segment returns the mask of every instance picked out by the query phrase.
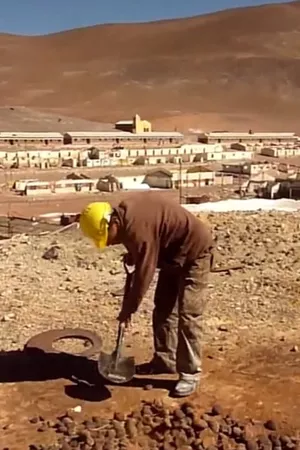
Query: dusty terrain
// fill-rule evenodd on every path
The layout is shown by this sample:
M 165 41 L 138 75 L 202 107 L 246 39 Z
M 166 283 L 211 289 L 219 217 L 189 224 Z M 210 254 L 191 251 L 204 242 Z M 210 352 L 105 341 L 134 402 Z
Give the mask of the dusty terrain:
M 60 195 L 49 195 L 29 198 L 25 196 L 19 196 L 13 193 L 2 194 L 0 198 L 0 216 L 9 217 L 18 217 L 27 218 L 36 217 L 41 214 L 58 213 L 77 213 L 88 203 L 92 201 L 109 201 L 113 204 L 117 204 L 122 199 L 132 193 L 132 191 L 119 191 L 121 192 L 109 193 L 102 192 L 96 193 L 83 193 L 78 195 L 74 194 Z M 222 187 L 208 187 L 184 189 L 182 192 L 183 195 L 208 195 L 211 200 L 216 200 L 239 195 L 234 192 L 238 185 L 230 185 Z M 179 190 L 161 190 L 160 194 L 174 199 L 179 200 Z
M 0 320 L 0 346 L 2 350 L 0 357 L 0 412 L 1 444 L 13 450 L 25 449 L 28 443 L 55 442 L 53 430 L 36 431 L 39 425 L 28 422 L 32 417 L 42 415 L 43 419 L 52 421 L 68 409 L 80 405 L 83 411 L 77 417 L 99 416 L 111 418 L 114 411 L 127 412 L 139 407 L 141 399 L 162 399 L 170 406 L 176 406 L 178 402 L 167 396 L 173 381 L 168 378 L 136 379 L 130 387 L 78 385 L 71 378 L 73 366 L 67 363 L 61 371 L 58 366 L 42 370 L 30 364 L 30 377 L 24 355 L 18 352 L 29 338 L 38 332 L 57 327 L 80 327 L 95 331 L 104 339 L 104 350 L 111 351 L 116 331 L 116 318 L 121 302 L 111 292 L 123 286 L 124 276 L 120 260 L 121 248 L 108 249 L 99 254 L 76 230 L 57 235 L 20 237 L 1 242 L 0 253 L 1 285 Z M 204 375 L 200 390 L 192 399 L 201 412 L 217 401 L 235 416 L 243 419 L 247 416 L 262 420 L 274 418 L 282 429 L 296 434 L 300 428 L 299 409 L 300 403 L 299 336 L 300 263 L 299 214 L 273 213 L 230 213 L 206 215 L 202 218 L 210 223 L 218 240 L 218 264 L 242 263 L 244 269 L 225 274 L 212 274 L 207 294 L 209 300 L 205 318 L 204 343 Z M 126 338 L 126 354 L 135 355 L 137 362 L 145 361 L 152 352 L 151 321 L 153 283 Z M 93 362 L 82 361 L 77 367 L 76 377 L 94 384 L 96 372 Z M 43 260 L 43 253 L 53 245 L 58 246 L 58 258 L 54 260 Z M 66 344 L 64 350 L 74 350 L 74 343 Z M 149 383 L 154 389 L 142 390 Z
M 274 129 L 291 130 L 298 128 L 297 115 L 299 111 L 299 58 L 300 2 L 229 10 L 208 15 L 186 19 L 140 24 L 94 26 L 45 36 L 25 37 L 4 34 L 0 36 L 1 57 L 0 86 L 1 105 L 7 107 L 20 105 L 65 116 L 78 117 L 96 121 L 111 122 L 132 116 L 136 112 L 150 119 L 156 119 L 158 128 L 190 127 L 199 128 Z
M 51 131 L 63 133 L 69 131 L 79 130 L 98 131 L 96 130 L 107 131 L 113 129 L 113 124 L 91 121 L 80 118 L 76 118 L 62 115 L 58 113 L 45 112 L 41 108 L 38 110 L 22 106 L 9 107 L 7 106 L 0 106 L 0 131 L 6 131 L 47 132 Z

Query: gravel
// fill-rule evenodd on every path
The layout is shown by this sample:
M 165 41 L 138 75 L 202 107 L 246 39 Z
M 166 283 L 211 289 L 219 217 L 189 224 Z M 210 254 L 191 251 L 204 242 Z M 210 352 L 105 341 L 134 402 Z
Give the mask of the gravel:
M 87 328 L 98 333 L 104 340 L 104 348 L 110 347 L 114 341 L 117 326 L 116 319 L 120 306 L 120 299 L 110 294 L 122 287 L 125 279 L 121 259 L 124 249 L 120 247 L 109 248 L 99 253 L 76 229 L 61 234 L 38 236 L 21 236 L 0 243 L 0 269 L 2 274 L 0 297 L 0 349 L 7 350 L 22 348 L 28 339 L 37 333 L 52 328 L 75 327 Z M 222 213 L 201 215 L 210 224 L 217 239 L 217 263 L 225 266 L 242 262 L 243 270 L 212 274 L 207 294 L 208 302 L 205 320 L 204 341 L 214 345 L 233 345 L 244 335 L 261 343 L 271 336 L 282 336 L 299 328 L 300 276 L 300 249 L 299 232 L 300 228 L 299 213 L 260 212 L 256 213 Z M 151 351 L 151 316 L 153 305 L 152 299 L 155 281 L 149 291 L 134 319 L 133 327 L 126 340 L 128 348 L 139 345 Z

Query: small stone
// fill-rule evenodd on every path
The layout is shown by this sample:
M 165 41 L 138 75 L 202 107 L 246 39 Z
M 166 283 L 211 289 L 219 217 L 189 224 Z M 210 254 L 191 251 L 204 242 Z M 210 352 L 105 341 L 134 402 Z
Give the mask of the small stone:
M 210 415 L 205 413 L 203 414 L 202 414 L 201 418 L 207 422 L 209 421 L 211 417 L 210 416 Z
M 148 391 L 153 389 L 153 385 L 151 384 L 147 384 L 144 386 L 144 390 Z
M 143 428 L 143 433 L 147 435 L 149 435 L 152 431 L 152 427 L 149 425 L 145 425 Z
M 250 439 L 246 441 L 246 449 L 249 450 L 258 450 L 258 446 L 257 442 L 253 439 Z
M 132 418 L 130 418 L 126 420 L 125 424 L 125 428 L 128 435 L 131 440 L 137 436 L 137 432 L 136 421 Z
M 114 415 L 114 419 L 119 422 L 125 421 L 125 414 L 120 412 L 115 412 Z
M 37 424 L 39 421 L 39 417 L 35 416 L 36 417 L 31 417 L 33 418 L 29 419 L 29 422 L 33 424 Z
M 241 443 L 239 443 L 236 448 L 236 450 L 246 450 L 246 448 L 245 444 Z
M 142 421 L 142 422 L 144 425 L 148 425 L 152 426 L 153 421 L 152 416 L 153 415 L 144 415 Z
M 239 438 L 243 435 L 243 431 L 240 427 L 236 426 L 235 425 L 232 429 L 232 433 L 235 438 Z
M 195 418 L 193 421 L 193 426 L 196 431 L 201 431 L 206 429 L 207 427 L 208 429 L 208 422 L 207 424 L 206 420 Z
M 291 349 L 290 351 L 293 352 L 299 352 L 299 347 L 296 345 L 294 345 Z
M 184 412 L 180 409 L 176 409 L 173 413 L 174 417 L 178 419 L 183 419 L 185 416 Z
M 208 421 L 209 428 L 215 433 L 218 433 L 220 428 L 220 427 L 219 423 L 215 420 L 212 420 L 212 419 Z
M 72 420 L 70 417 L 66 416 L 62 418 L 61 421 L 65 426 L 66 426 L 70 424 L 74 424 L 73 418 Z
M 116 437 L 116 431 L 115 429 L 111 429 L 109 430 L 108 430 L 107 434 L 107 438 L 111 440 L 115 439 Z
M 57 428 L 57 432 L 63 434 L 67 434 L 68 432 L 68 430 L 66 426 L 64 425 L 58 425 Z
M 152 410 L 150 405 L 145 405 L 142 409 L 141 414 L 143 415 L 141 416 L 148 415 L 146 416 L 152 415 Z
M 181 408 L 185 413 L 187 409 L 193 409 L 194 411 L 194 406 L 192 402 L 186 401 L 188 402 L 184 402 L 181 406 Z
M 275 431 L 277 430 L 277 426 L 275 422 L 273 420 L 269 420 L 265 422 L 264 425 L 265 428 L 271 431 Z
M 277 447 L 282 445 L 281 444 L 280 436 L 276 433 L 273 432 L 269 434 L 269 438 L 272 443 L 273 447 Z
M 83 442 L 91 446 L 93 446 L 94 442 L 94 439 L 93 439 L 89 430 L 82 430 L 82 431 L 78 433 L 79 439 Z
M 59 252 L 58 251 L 59 247 L 57 246 L 52 246 L 46 251 L 44 253 L 42 257 L 43 259 L 48 260 L 57 260 L 59 256 Z
M 83 422 L 84 426 L 89 430 L 94 428 L 95 426 L 94 422 L 91 420 L 87 420 Z
M 48 428 L 46 424 L 44 423 L 43 422 L 37 430 L 39 432 L 43 432 L 48 431 Z
M 47 423 L 48 428 L 55 428 L 56 424 L 57 423 L 51 420 L 48 420 Z
M 281 436 L 280 437 L 280 442 L 284 445 L 288 445 L 292 443 L 292 441 L 290 437 L 285 435 Z
M 218 328 L 218 330 L 224 332 L 228 332 L 229 330 L 227 326 L 225 325 L 220 325 Z
M 60 450 L 71 450 L 72 447 L 66 442 L 63 442 L 60 447 Z
M 216 416 L 218 415 L 222 415 L 224 414 L 223 407 L 219 404 L 214 404 L 212 407 L 212 415 Z
M 1 322 L 8 322 L 14 319 L 17 316 L 13 313 L 9 313 L 5 315 L 4 315 L 1 320 L 3 321 Z

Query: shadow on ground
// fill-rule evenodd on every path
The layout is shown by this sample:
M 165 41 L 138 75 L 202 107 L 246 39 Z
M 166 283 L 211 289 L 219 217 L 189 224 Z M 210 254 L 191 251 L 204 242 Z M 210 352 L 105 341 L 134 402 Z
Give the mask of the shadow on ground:
M 14 383 L 30 381 L 43 381 L 65 379 L 73 382 L 74 384 L 65 386 L 65 393 L 70 397 L 83 400 L 96 402 L 103 401 L 111 397 L 109 389 L 113 384 L 103 378 L 99 373 L 97 367 L 97 361 L 70 354 L 62 353 L 46 353 L 37 349 L 28 349 L 15 351 L 0 352 L 0 383 Z M 174 382 L 173 380 L 147 378 L 143 377 L 136 377 L 124 386 L 134 388 L 144 388 L 149 384 L 155 389 L 165 389 L 170 391 Z

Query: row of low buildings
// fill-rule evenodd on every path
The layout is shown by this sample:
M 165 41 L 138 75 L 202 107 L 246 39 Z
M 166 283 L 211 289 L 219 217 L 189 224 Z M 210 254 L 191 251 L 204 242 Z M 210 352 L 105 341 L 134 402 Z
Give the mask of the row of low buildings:
M 232 144 L 231 148 L 227 148 L 220 144 L 205 144 L 195 143 L 193 144 L 184 144 L 178 147 L 155 148 L 141 149 L 124 149 L 108 151 L 100 150 L 94 147 L 89 149 L 67 148 L 63 149 L 47 150 L 8 151 L 0 149 L 0 167 L 5 168 L 23 168 L 27 167 L 44 169 L 54 167 L 81 167 L 85 166 L 90 168 L 134 165 L 149 165 L 189 163 L 209 163 L 216 162 L 221 163 L 238 161 L 242 161 L 250 163 L 255 153 L 251 150 L 247 150 L 246 146 L 239 144 Z M 285 149 L 281 152 L 279 148 L 263 148 L 259 154 L 269 156 L 285 157 L 300 156 L 300 148 Z
M 184 142 L 185 137 L 182 133 L 175 131 L 154 131 L 151 122 L 144 120 L 137 114 L 130 120 L 116 121 L 114 130 L 108 131 L 66 131 L 62 133 L 56 132 L 0 132 L 0 147 L 42 148 L 46 147 L 57 148 L 65 146 L 98 146 L 104 149 L 110 149 L 116 147 L 140 148 L 142 144 L 145 148 L 150 147 L 164 147 L 180 145 Z M 204 144 L 222 144 L 228 146 L 237 143 L 253 146 L 286 145 L 295 145 L 300 141 L 296 133 L 288 132 L 254 132 L 250 129 L 248 133 L 242 132 L 215 131 L 207 133 L 193 133 L 197 141 Z
M 0 132 L 0 147 L 27 148 L 61 148 L 65 146 L 74 146 L 85 147 L 94 145 L 104 149 L 110 149 L 124 146 L 134 148 L 143 146 L 148 147 L 158 146 L 158 147 L 182 145 L 184 139 L 184 135 L 176 131 L 163 131 L 159 132 L 152 131 L 152 126 L 151 122 L 141 119 L 139 115 L 135 115 L 132 120 L 120 121 L 115 124 L 115 129 L 110 131 L 67 131 L 62 133 L 56 132 Z
M 299 142 L 299 138 L 296 133 L 290 132 L 254 132 L 250 129 L 249 132 L 238 132 L 216 131 L 207 133 L 203 133 L 198 135 L 198 141 L 203 143 L 212 144 L 223 144 L 230 145 L 236 143 L 255 146 L 258 145 L 258 146 L 275 145 L 294 145 Z
M 153 189 L 165 189 L 196 188 L 217 185 L 221 186 L 233 184 L 233 175 L 215 171 L 211 168 L 199 165 L 189 169 L 171 171 L 164 169 L 157 169 L 149 171 L 145 174 L 132 176 L 123 176 L 115 177 L 111 175 L 95 179 L 91 179 L 83 175 L 79 176 L 74 174 L 69 175 L 66 179 L 55 181 L 41 181 L 37 179 L 25 180 L 19 180 L 14 183 L 13 190 L 20 194 L 28 196 L 38 196 L 60 194 L 85 193 L 94 193 L 99 191 L 108 192 L 112 192 L 120 190 Z
M 277 183 L 284 180 L 288 181 L 300 179 L 297 169 L 286 165 L 280 166 L 269 163 L 262 163 L 244 162 L 242 163 L 231 163 L 208 165 L 198 165 L 188 168 L 182 168 L 178 170 L 167 170 L 163 168 L 154 169 L 150 170 L 145 174 L 130 176 L 122 176 L 116 177 L 111 174 L 104 177 L 92 179 L 85 175 L 69 174 L 66 179 L 55 181 L 41 181 L 37 179 L 29 180 L 20 180 L 15 183 L 13 189 L 20 194 L 30 196 L 36 196 L 56 194 L 81 193 L 94 193 L 99 191 L 110 192 L 121 190 L 150 189 L 148 188 L 161 189 L 198 188 L 216 185 L 223 186 L 238 183 L 242 194 L 248 193 L 253 194 L 259 189 L 265 188 L 268 183 Z
M 220 162 L 238 160 L 251 160 L 255 152 L 265 156 L 282 158 L 300 156 L 300 144 L 298 136 L 294 133 L 255 133 L 250 130 L 246 133 L 236 133 L 223 131 L 199 134 L 196 135 L 197 139 L 192 143 L 187 143 L 183 134 L 176 131 L 172 132 L 153 132 L 151 122 L 143 120 L 136 114 L 132 120 L 119 121 L 115 125 L 115 130 L 109 131 L 82 131 L 59 133 L 0 133 L 0 168 L 13 168 L 30 167 L 45 168 L 65 166 L 76 167 L 80 166 L 97 167 L 138 164 L 144 165 L 176 163 L 183 162 L 190 163 L 194 162 L 203 163 L 215 161 Z
M 228 149 L 219 144 L 204 144 L 196 143 L 194 144 L 183 144 L 177 147 L 162 147 L 131 149 L 125 148 L 108 151 L 98 149 L 94 147 L 87 149 L 71 148 L 46 150 L 8 151 L 0 149 L 0 165 L 4 168 L 15 168 L 30 167 L 45 168 L 66 166 L 73 167 L 80 167 L 84 166 L 89 167 L 124 166 L 133 164 L 142 165 L 152 165 L 176 163 L 204 163 L 216 161 L 233 160 L 251 160 L 254 152 L 243 149 Z

